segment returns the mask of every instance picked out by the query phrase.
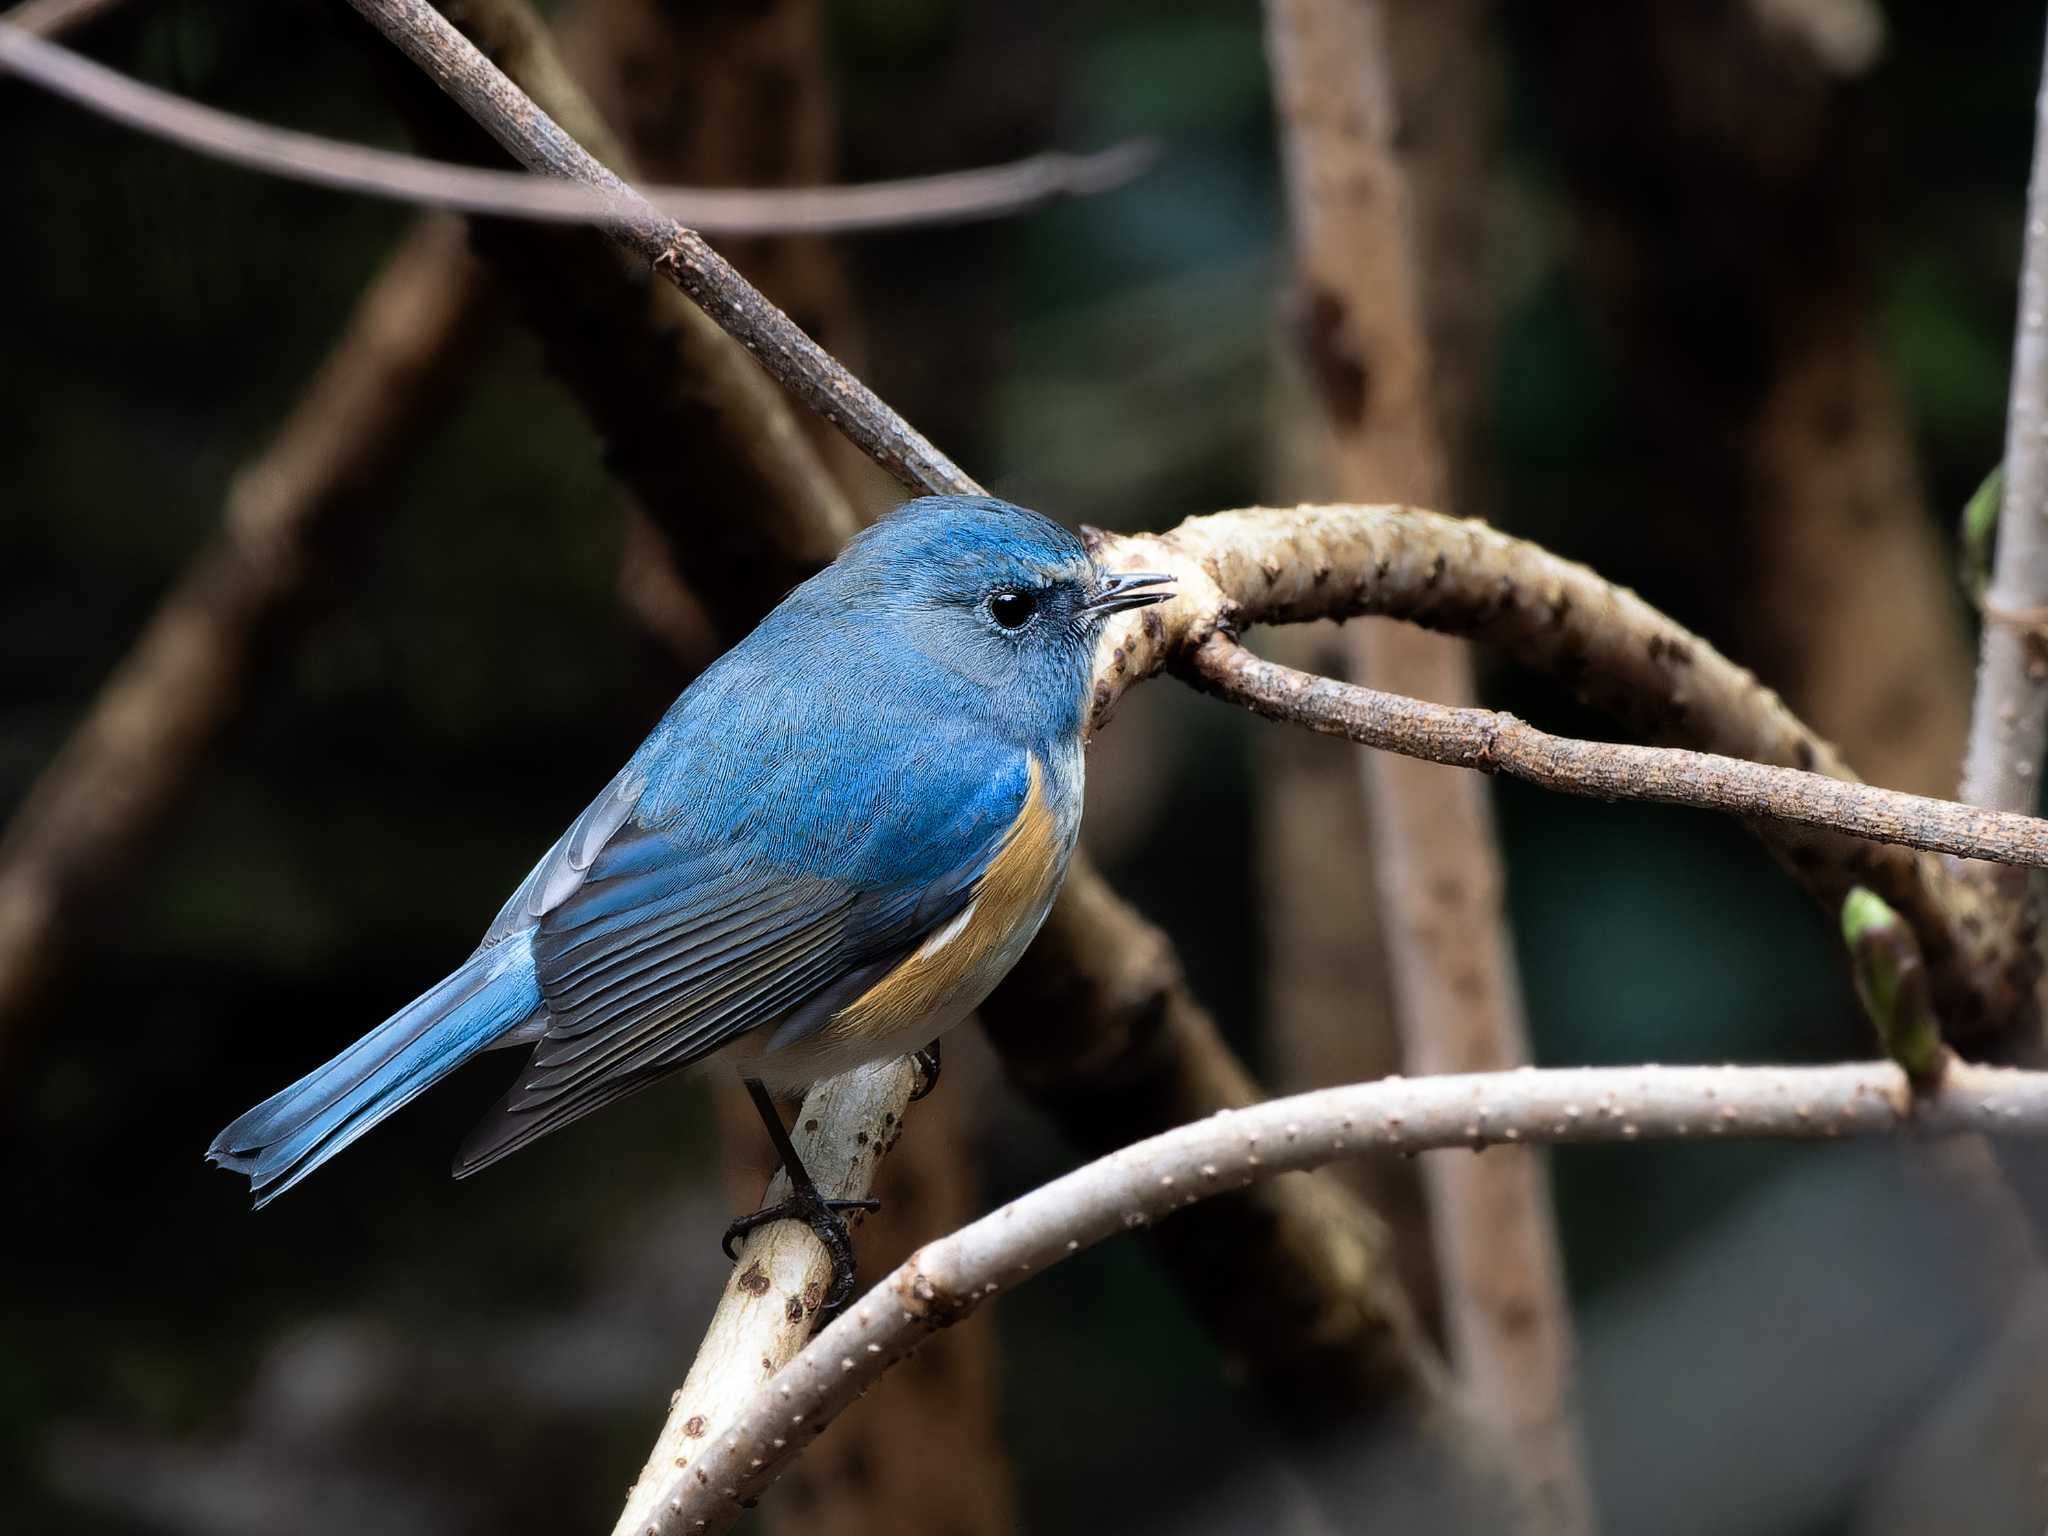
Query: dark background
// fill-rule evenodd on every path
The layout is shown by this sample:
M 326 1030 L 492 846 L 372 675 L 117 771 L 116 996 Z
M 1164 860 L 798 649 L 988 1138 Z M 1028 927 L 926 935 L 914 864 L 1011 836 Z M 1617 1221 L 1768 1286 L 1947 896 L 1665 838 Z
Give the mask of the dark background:
M 256 697 L 135 881 L 112 897 L 0 1090 L 0 1525 L 10 1530 L 171 1532 L 585 1530 L 608 1524 L 715 1295 L 726 1199 L 698 1084 L 665 1086 L 458 1186 L 446 1160 L 504 1076 L 495 1059 L 462 1074 L 263 1214 L 199 1156 L 219 1126 L 377 1021 L 464 955 L 500 899 L 652 723 L 667 689 L 615 598 L 620 512 L 586 425 L 508 317 L 443 430 L 323 571 L 316 609 L 271 651 Z M 1610 37 L 1608 7 L 1523 4 L 1497 29 L 1505 87 L 1496 243 L 1486 263 L 1499 325 L 1484 453 L 1489 517 L 1623 581 L 1776 682 L 1756 603 L 1757 527 L 1719 478 L 1716 427 L 1757 395 L 1772 280 L 1848 240 L 1942 527 L 1999 455 L 2016 255 L 2041 38 L 2037 6 L 1894 3 L 1879 64 L 1843 91 L 1838 198 L 1758 209 L 1642 125 L 1658 86 Z M 1285 222 L 1256 6 L 844 0 L 829 7 L 847 178 L 902 175 L 1151 133 L 1168 157 L 1130 188 L 1001 223 L 842 241 L 867 333 L 870 383 L 992 488 L 1072 522 L 1154 528 L 1272 491 L 1276 415 L 1300 407 L 1285 358 Z M 214 167 L 0 82 L 0 812 L 27 790 L 217 517 L 229 476 L 264 444 L 408 214 Z M 1609 1529 L 1818 1532 L 1882 1526 L 1881 1477 L 1928 1418 L 1966 1392 L 1997 1320 L 1979 1312 L 1963 1252 L 1899 1152 L 1633 1146 L 1555 1157 L 1566 1259 L 1585 1334 L 1588 1426 Z M 1867 1051 L 1827 923 L 1730 821 L 1497 791 L 1534 1046 L 1545 1063 L 1833 1058 Z M 1284 1499 L 1258 1421 L 1140 1247 L 1094 1252 L 995 1307 L 1015 1475 L 1031 1529 L 1269 1530 Z M 1253 723 L 1161 683 L 1134 700 L 1097 752 L 1089 831 L 1115 883 L 1175 936 L 1201 995 L 1258 1059 L 1266 951 L 1253 878 Z M 119 69 L 250 115 L 366 141 L 405 143 L 358 21 L 335 4 L 138 0 L 80 41 Z M 1031 1186 L 1074 1156 L 974 1055 L 960 1047 L 985 1201 Z M 1659 321 L 1607 301 L 1581 233 L 1594 198 L 1636 209 L 1658 236 Z M 1488 701 L 1570 731 L 1600 726 L 1490 658 Z M 1759 70 L 1749 105 L 1768 126 L 1779 84 Z

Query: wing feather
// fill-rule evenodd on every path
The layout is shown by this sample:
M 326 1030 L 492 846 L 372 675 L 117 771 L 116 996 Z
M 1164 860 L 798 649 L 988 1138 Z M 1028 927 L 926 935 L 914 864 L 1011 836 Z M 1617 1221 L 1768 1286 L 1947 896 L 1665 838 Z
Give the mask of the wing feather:
M 694 839 L 682 826 L 645 824 L 644 781 L 629 769 L 585 812 L 515 894 L 492 929 L 530 927 L 533 960 L 549 1022 L 522 1076 L 462 1149 L 456 1172 L 466 1175 L 569 1122 L 711 1054 L 742 1033 L 828 1003 L 835 988 L 896 961 L 964 908 L 1023 803 L 1029 765 L 1020 757 L 954 763 L 967 780 L 944 823 L 954 836 L 972 830 L 966 856 L 957 866 L 902 879 L 800 875 L 762 863 L 738 863 L 729 839 Z M 887 852 L 864 824 L 847 833 Z M 928 848 L 931 829 L 920 827 L 916 845 Z

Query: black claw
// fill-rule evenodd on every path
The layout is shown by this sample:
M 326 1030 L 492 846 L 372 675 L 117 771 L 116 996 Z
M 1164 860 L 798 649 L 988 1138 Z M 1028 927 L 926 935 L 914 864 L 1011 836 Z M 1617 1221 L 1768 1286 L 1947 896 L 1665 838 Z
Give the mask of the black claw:
M 856 1265 L 849 1228 L 842 1213 L 852 1210 L 872 1214 L 880 1209 L 880 1201 L 872 1198 L 855 1200 L 821 1199 L 814 1187 L 734 1220 L 725 1232 L 721 1247 L 729 1260 L 737 1262 L 736 1243 L 760 1227 L 782 1220 L 801 1221 L 817 1236 L 828 1252 L 833 1266 L 833 1282 L 818 1316 L 819 1323 L 825 1322 L 851 1299 L 856 1279 Z
M 880 1209 L 879 1199 L 828 1199 L 821 1196 L 796 1153 L 770 1095 L 759 1080 L 748 1079 L 744 1082 L 782 1161 L 793 1191 L 787 1199 L 732 1221 L 721 1245 L 727 1259 L 738 1262 L 734 1244 L 757 1228 L 779 1220 L 801 1220 L 826 1247 L 834 1271 L 831 1287 L 816 1319 L 819 1326 L 828 1321 L 852 1298 L 857 1270 L 849 1229 L 842 1212 L 853 1211 L 872 1213 Z
M 924 1048 L 912 1053 L 911 1060 L 921 1075 L 921 1081 L 910 1096 L 910 1102 L 917 1102 L 928 1096 L 937 1087 L 941 1072 L 941 1042 L 935 1039 Z

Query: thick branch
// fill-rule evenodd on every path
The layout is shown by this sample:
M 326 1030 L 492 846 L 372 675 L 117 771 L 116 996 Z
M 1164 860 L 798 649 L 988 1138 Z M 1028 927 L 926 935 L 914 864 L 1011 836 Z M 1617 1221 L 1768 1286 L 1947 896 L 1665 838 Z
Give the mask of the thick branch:
M 1219 696 L 1264 716 L 1409 757 L 1516 777 L 1553 791 L 1592 798 L 1691 806 L 1932 851 L 2048 868 L 2048 819 L 1991 811 L 1797 770 L 1677 749 L 1568 739 L 1551 735 L 1508 714 L 1479 708 L 1454 708 L 1330 680 L 1262 660 L 1219 632 L 1198 646 L 1189 663 L 1196 678 Z
M 695 232 L 662 214 L 572 138 L 425 0 L 349 0 L 351 4 L 422 69 L 508 152 L 530 170 L 582 183 L 618 197 L 623 211 L 602 221 L 612 237 L 685 292 L 775 378 L 843 432 L 906 486 L 922 491 L 976 493 L 979 486 L 761 295 Z
M 1107 637 L 1099 659 L 1093 718 L 1105 721 L 1125 687 L 1188 654 L 1217 629 L 1377 613 L 1489 642 L 1518 662 L 1551 674 L 1633 731 L 1655 741 L 1852 780 L 1854 772 L 1755 678 L 1636 596 L 1583 567 L 1478 523 L 1402 507 L 1349 505 L 1239 511 L 1192 519 L 1170 533 L 1105 540 L 1102 557 L 1125 567 L 1173 570 L 1180 578 L 1177 598 L 1124 622 Z M 1758 828 L 1770 848 L 1833 914 L 1853 886 L 1867 883 L 1908 918 L 1927 954 L 1944 1023 L 1952 1038 L 1968 1040 L 2032 1015 L 2030 973 L 2023 950 L 1984 916 L 1981 898 L 1924 856 L 1904 848 L 1783 823 Z
M 675 1470 L 687 1465 L 730 1415 L 731 1405 L 748 1400 L 810 1337 L 831 1276 L 831 1264 L 821 1244 L 798 1222 L 777 1222 L 756 1230 L 746 1240 L 683 1386 L 672 1398 L 665 1423 L 616 1523 L 614 1536 L 627 1536 L 644 1529 Z M 902 1111 L 915 1084 L 915 1071 L 906 1057 L 830 1079 L 808 1094 L 791 1140 L 828 1199 L 861 1199 L 870 1193 L 879 1164 L 901 1132 Z M 788 1197 L 786 1173 L 775 1174 L 763 1204 Z
M 1952 1062 L 1939 1090 L 1916 1099 L 1897 1066 L 1875 1063 L 1826 1067 L 1654 1067 L 1548 1070 L 1390 1080 L 1323 1090 L 1210 1119 L 1131 1146 L 1058 1179 L 914 1254 L 769 1380 L 724 1431 L 672 1475 L 645 1529 L 648 1535 L 723 1530 L 836 1414 L 932 1331 L 958 1321 L 985 1301 L 1089 1246 L 1225 1192 L 1342 1157 L 1512 1144 L 1761 1139 L 1803 1141 L 1914 1134 L 1998 1133 L 2048 1137 L 2048 1075 Z

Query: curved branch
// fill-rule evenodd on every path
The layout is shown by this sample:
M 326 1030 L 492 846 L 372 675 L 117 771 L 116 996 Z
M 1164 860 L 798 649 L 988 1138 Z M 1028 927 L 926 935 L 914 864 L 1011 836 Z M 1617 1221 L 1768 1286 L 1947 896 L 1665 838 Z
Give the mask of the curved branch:
M 1714 810 L 1926 850 L 2017 865 L 2048 866 L 2048 820 L 1880 788 L 1808 772 L 1680 749 L 1577 740 L 1553 736 L 1506 713 L 1478 708 L 1453 708 L 1328 679 L 1260 659 L 1220 632 L 1198 645 L 1188 663 L 1199 686 L 1270 720 L 1290 723 L 1401 755 L 1518 778 L 1557 792 L 1613 801 L 1642 801 Z
M 1217 1194 L 1340 1158 L 1517 1143 L 1600 1143 L 1687 1139 L 1829 1140 L 1903 1133 L 2048 1135 L 2048 1074 L 1951 1062 L 1939 1089 L 1918 1099 L 1895 1064 L 1875 1063 L 1821 1067 L 1656 1067 L 1555 1069 L 1383 1081 L 1318 1091 L 1221 1116 L 1138 1143 L 1068 1174 L 915 1253 L 762 1386 L 724 1434 L 673 1471 L 644 1528 L 648 1536 L 724 1529 L 832 1418 L 932 1331 L 958 1321 L 992 1296 L 1117 1233 L 1132 1231 Z
M 627 211 L 621 197 L 572 182 L 419 157 L 259 123 L 162 91 L 11 26 L 12 16 L 0 16 L 0 66 L 97 115 L 219 161 L 298 182 L 456 212 L 574 223 L 601 222 Z M 1131 140 L 1085 156 L 1050 151 L 997 166 L 866 184 L 754 189 L 646 186 L 640 192 L 656 208 L 703 231 L 724 234 L 839 234 L 967 222 L 1024 212 L 1063 198 L 1092 195 L 1123 185 L 1157 158 L 1155 145 Z
M 1854 781 L 1853 770 L 1752 675 L 1636 596 L 1583 566 L 1477 523 L 1401 506 L 1330 505 L 1283 509 L 1255 508 L 1190 519 L 1168 534 L 1099 538 L 1100 556 L 1114 564 L 1172 571 L 1179 578 L 1176 599 L 1118 622 L 1099 652 L 1092 715 L 1099 726 L 1129 685 L 1187 657 L 1211 634 L 1255 624 L 1382 614 L 1495 644 L 1519 663 L 1547 672 L 1632 730 L 1653 741 Z M 1868 884 L 1907 917 L 1925 948 L 1950 1038 L 1969 1041 L 2035 1016 L 2025 948 L 2001 925 L 1986 921 L 1982 896 L 1917 851 L 1778 821 L 1757 827 L 1769 848 L 1832 913 L 1856 884 Z

